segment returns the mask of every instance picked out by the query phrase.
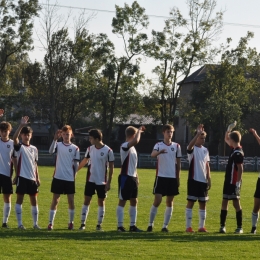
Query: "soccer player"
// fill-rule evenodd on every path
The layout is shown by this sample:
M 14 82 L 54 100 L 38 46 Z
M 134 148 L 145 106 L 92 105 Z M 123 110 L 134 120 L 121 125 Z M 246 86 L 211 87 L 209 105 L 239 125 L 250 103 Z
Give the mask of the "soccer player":
M 126 141 L 122 144 L 120 149 L 121 163 L 121 171 L 118 177 L 119 198 L 119 202 L 117 208 L 117 217 L 118 223 L 117 230 L 121 232 L 125 232 L 126 230 L 123 225 L 124 212 L 124 208 L 128 199 L 130 202 L 129 214 L 130 216 L 130 225 L 129 232 L 139 232 L 143 231 L 136 227 L 137 213 L 137 208 L 138 198 L 137 200 L 138 192 L 138 187 L 139 181 L 137 171 L 137 154 L 136 150 L 134 146 L 138 144 L 141 137 L 141 133 L 146 129 L 142 126 L 138 129 L 132 126 L 128 126 L 125 131 Z
M 256 186 L 256 189 L 254 195 L 254 205 L 252 213 L 252 227 L 251 232 L 252 234 L 256 234 L 256 229 L 259 215 L 260 203 L 260 175 L 259 175 Z M 250 129 L 249 131 L 253 134 L 257 141 L 260 146 L 260 138 L 257 133 L 255 129 L 251 128 Z
M 209 161 L 210 161 L 208 149 L 202 145 L 205 143 L 206 134 L 201 123 L 197 128 L 196 133 L 194 137 L 189 144 L 187 148 L 188 159 L 189 163 L 189 168 L 187 190 L 188 194 L 187 198 L 186 215 L 186 232 L 194 232 L 191 225 L 192 221 L 192 210 L 195 202 L 198 200 L 199 206 L 199 227 L 198 232 L 207 232 L 205 227 L 206 211 L 206 203 L 209 199 L 208 195 L 208 191 L 211 186 L 211 182 Z
M 89 132 L 89 140 L 92 145 L 88 147 L 85 154 L 85 158 L 80 162 L 79 166 L 78 171 L 88 163 L 88 168 L 84 196 L 85 194 L 84 202 L 81 213 L 81 223 L 80 230 L 84 230 L 86 221 L 89 211 L 90 203 L 93 195 L 97 192 L 98 200 L 98 216 L 96 230 L 98 231 L 102 231 L 102 223 L 104 218 L 105 212 L 105 199 L 110 188 L 114 167 L 114 155 L 112 149 L 106 145 L 102 141 L 102 132 L 98 129 L 91 129 Z M 107 176 L 107 170 L 108 166 L 109 168 L 108 179 Z
M 171 140 L 173 136 L 174 130 L 174 126 L 167 124 L 162 127 L 163 136 L 164 138 L 162 142 L 158 142 L 154 147 L 154 149 L 151 154 L 151 157 L 157 157 L 157 164 L 156 175 L 153 192 L 154 196 L 154 201 L 152 206 L 150 210 L 150 215 L 149 222 L 147 230 L 149 233 L 153 231 L 154 220 L 158 210 L 158 208 L 162 201 L 162 197 L 166 195 L 166 208 L 164 216 L 164 222 L 161 231 L 164 232 L 168 232 L 168 225 L 172 216 L 174 196 L 179 194 L 180 177 L 181 163 L 181 157 L 182 157 L 180 145 L 176 143 Z
M 65 124 L 61 130 L 57 130 L 55 134 L 54 139 L 49 149 L 49 153 L 54 154 L 56 151 L 56 162 L 54 174 L 51 186 L 51 192 L 53 193 L 53 197 L 52 202 L 50 207 L 49 218 L 49 224 L 47 228 L 49 230 L 53 230 L 53 224 L 61 194 L 67 194 L 68 204 L 69 208 L 68 210 L 69 216 L 68 229 L 72 230 L 74 226 L 74 213 L 75 208 L 74 204 L 75 184 L 75 177 L 80 159 L 80 155 L 79 148 L 70 141 L 73 135 L 71 126 Z M 61 136 L 62 138 L 62 142 L 56 142 Z
M 229 125 L 225 135 L 225 141 L 231 148 L 231 150 L 226 168 L 225 178 L 223 190 L 223 197 L 220 218 L 220 224 L 221 226 L 219 232 L 222 233 L 226 233 L 226 229 L 225 227 L 229 200 L 233 200 L 233 205 L 236 211 L 236 215 L 237 227 L 235 231 L 236 234 L 240 234 L 243 233 L 242 224 L 242 210 L 240 202 L 240 191 L 242 182 L 243 164 L 244 155 L 241 145 L 240 147 L 241 135 L 238 131 L 231 131 L 236 125 L 236 120 L 234 123 Z
M 12 127 L 10 123 L 4 121 L 0 123 L 0 194 L 2 190 L 4 203 L 3 212 L 3 220 L 2 227 L 4 228 L 8 228 L 8 225 L 7 225 L 11 210 L 11 195 L 13 194 L 12 179 L 13 168 L 13 164 L 12 160 L 14 160 L 14 149 L 13 140 L 9 140 L 9 135 L 12 129 Z M 1 108 L 0 111 L 0 117 L 4 112 Z
M 22 205 L 25 193 L 30 196 L 31 210 L 33 221 L 33 229 L 41 229 L 38 225 L 38 218 L 39 212 L 37 199 L 37 195 L 39 191 L 38 188 L 40 185 L 40 181 L 37 164 L 38 158 L 38 151 L 36 147 L 30 144 L 30 139 L 31 141 L 33 131 L 31 127 L 27 126 L 29 118 L 28 116 L 23 116 L 20 123 L 13 137 L 14 145 L 14 149 L 17 155 L 17 173 L 15 178 L 13 182 L 16 183 L 16 191 L 17 197 L 15 209 L 16 213 L 16 217 L 18 222 L 18 229 L 24 230 L 25 228 L 22 223 Z M 21 138 L 21 144 L 18 138 L 20 134 Z

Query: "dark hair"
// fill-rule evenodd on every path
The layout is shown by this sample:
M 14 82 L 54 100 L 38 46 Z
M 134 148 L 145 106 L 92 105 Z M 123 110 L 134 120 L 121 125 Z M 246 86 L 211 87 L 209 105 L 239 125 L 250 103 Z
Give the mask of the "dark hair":
M 241 140 L 241 136 L 240 132 L 236 131 L 234 131 L 229 134 L 229 138 L 233 140 L 234 142 L 239 143 Z
M 125 130 L 125 133 L 126 137 L 130 137 L 136 134 L 138 130 L 138 129 L 132 126 L 128 126 Z
M 101 130 L 97 129 L 90 129 L 89 132 L 89 136 L 93 137 L 95 139 L 99 139 L 101 141 L 103 136 Z
M 7 130 L 11 131 L 12 129 L 12 127 L 10 123 L 5 121 L 2 121 L 0 124 L 0 130 L 3 131 L 7 131 Z
M 21 130 L 20 134 L 21 133 L 22 134 L 26 134 L 33 133 L 33 132 L 32 128 L 28 126 L 24 126 Z
M 68 131 L 72 131 L 72 129 L 70 125 L 64 125 L 61 130 L 64 132 Z
M 167 130 L 173 130 L 174 132 L 174 126 L 169 124 L 165 124 L 164 126 L 163 124 L 162 131 L 163 132 L 165 132 Z

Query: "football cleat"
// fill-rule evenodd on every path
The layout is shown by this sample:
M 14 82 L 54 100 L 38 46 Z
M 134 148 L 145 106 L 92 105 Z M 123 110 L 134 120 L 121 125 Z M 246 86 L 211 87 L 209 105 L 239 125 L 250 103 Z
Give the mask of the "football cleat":
M 220 226 L 219 233 L 226 233 L 226 229 L 223 225 L 221 228 Z
M 199 228 L 198 231 L 199 232 L 208 232 L 205 227 L 201 227 L 203 228 Z
M 49 224 L 47 228 L 49 230 L 53 230 L 53 225 L 51 224 Z
M 241 228 L 237 228 L 234 233 L 237 234 L 242 234 L 243 233 L 243 229 Z
M 6 224 L 8 223 L 3 223 L 2 226 L 2 228 L 8 228 L 10 227 Z
M 73 230 L 74 229 L 74 225 L 72 221 L 71 223 L 68 223 L 68 230 Z
M 165 227 L 161 229 L 161 232 L 166 232 L 166 233 L 170 231 Z
M 129 231 L 132 232 L 143 232 L 143 230 L 141 230 L 134 225 L 132 226 L 130 226 Z
M 153 230 L 153 226 L 148 226 L 147 231 L 148 232 L 152 232 Z
M 193 231 L 192 227 L 188 227 L 190 228 L 186 228 L 186 232 L 189 233 L 194 233 L 194 229 Z
M 103 232 L 102 226 L 99 224 L 96 226 L 96 231 L 102 231 Z
M 37 224 L 33 226 L 33 229 L 37 229 L 40 230 L 41 229 Z
M 252 234 L 256 234 L 256 227 L 252 227 L 250 234 L 251 233 Z
M 17 229 L 23 230 L 27 229 L 22 225 L 21 225 L 17 227 L 19 228 Z
M 80 225 L 79 230 L 85 230 L 85 224 L 81 224 L 81 227 Z
M 120 227 L 119 228 L 118 226 L 117 231 L 122 232 L 126 232 L 126 229 L 122 226 Z

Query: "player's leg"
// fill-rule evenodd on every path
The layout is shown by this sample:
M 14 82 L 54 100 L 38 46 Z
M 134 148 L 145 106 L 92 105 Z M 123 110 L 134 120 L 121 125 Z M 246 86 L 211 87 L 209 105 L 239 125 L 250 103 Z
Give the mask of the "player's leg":
M 198 231 L 201 232 L 207 232 L 206 227 L 205 229 L 206 213 L 206 203 L 208 200 L 209 199 L 208 194 L 207 183 L 201 182 L 197 182 L 198 186 L 198 193 L 199 199 L 198 197 L 199 205 L 199 227 Z
M 234 199 L 233 201 L 233 205 L 236 211 L 236 216 L 237 226 L 237 230 L 236 228 L 235 233 L 239 233 L 239 234 L 243 233 L 242 224 L 242 208 L 240 203 L 240 199 L 238 198 L 239 199 Z
M 75 212 L 74 197 L 74 193 L 70 194 L 67 194 L 68 206 L 68 212 L 69 216 L 68 229 L 71 230 L 74 228 L 74 218 Z
M 128 181 L 129 177 L 128 176 L 120 175 L 118 177 L 118 193 L 119 201 L 116 212 L 118 224 L 117 225 L 117 230 L 121 232 L 125 232 L 126 231 L 123 225 L 124 213 L 124 208 L 127 200 L 130 200 L 129 185 Z
M 31 211 L 32 216 L 33 220 L 33 228 L 36 229 L 40 229 L 39 225 L 38 224 L 38 220 L 39 212 L 37 198 L 37 194 L 32 194 L 34 195 L 30 195 Z
M 185 211 L 186 219 L 186 232 L 192 233 L 194 232 L 192 228 L 192 212 L 195 201 L 190 199 L 187 199 L 186 212 Z
M 101 226 L 103 222 L 105 214 L 105 201 L 107 194 L 106 195 L 105 185 L 96 185 L 96 187 L 98 198 L 98 206 L 97 223 L 96 230 L 99 231 L 103 231 L 102 226 Z
M 164 220 L 163 224 L 162 229 L 161 231 L 166 232 L 168 232 L 168 228 L 167 228 L 169 223 L 172 216 L 173 208 L 173 204 L 174 196 L 166 196 L 166 207 L 164 215 Z
M 25 194 L 19 194 L 17 193 L 16 205 L 15 206 L 16 216 L 18 224 L 18 228 L 21 229 L 25 229 L 25 228 L 22 223 L 22 206 L 24 195 Z
M 8 228 L 8 225 L 7 225 L 11 210 L 11 194 L 3 194 L 4 205 L 3 208 L 3 220 L 2 227 L 7 228 Z
M 220 228 L 219 232 L 222 233 L 226 233 L 226 227 L 225 229 L 226 224 L 226 220 L 228 211 L 228 199 L 224 199 L 223 197 L 221 208 L 220 219 Z
M 48 230 L 52 230 L 53 229 L 54 221 L 56 215 L 57 209 L 58 204 L 60 200 L 60 194 L 53 193 L 53 196 L 50 208 L 49 217 L 49 223 L 47 228 Z
M 256 229 L 259 216 L 260 202 L 260 178 L 258 178 L 256 186 L 256 189 L 254 195 L 254 205 L 252 213 L 252 227 L 251 232 L 252 234 L 256 234 Z
M 117 208 L 117 212 L 116 210 L 118 224 L 117 225 L 117 229 L 118 231 L 125 232 L 126 231 L 123 225 L 124 213 L 124 208 L 127 201 L 128 200 L 119 199 L 119 202 Z

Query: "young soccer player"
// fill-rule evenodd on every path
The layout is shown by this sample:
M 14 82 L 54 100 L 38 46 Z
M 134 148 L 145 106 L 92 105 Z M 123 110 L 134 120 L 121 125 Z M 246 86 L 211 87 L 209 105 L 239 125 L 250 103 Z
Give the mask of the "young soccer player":
M 96 230 L 98 231 L 102 231 L 102 225 L 105 213 L 105 199 L 110 188 L 113 173 L 114 165 L 114 155 L 112 149 L 106 145 L 102 141 L 102 132 L 97 129 L 91 129 L 89 132 L 89 140 L 92 145 L 88 147 L 84 158 L 79 165 L 78 171 L 88 163 L 88 168 L 84 194 L 85 196 L 84 203 L 82 207 L 81 216 L 81 223 L 80 230 L 84 230 L 86 221 L 89 211 L 90 203 L 93 195 L 97 192 L 98 200 L 98 216 Z M 109 169 L 108 178 L 107 177 L 107 168 L 109 165 Z
M 53 197 L 50 209 L 49 218 L 49 224 L 47 228 L 49 230 L 53 230 L 53 224 L 61 194 L 65 194 L 67 195 L 69 210 L 68 208 L 69 218 L 68 229 L 72 230 L 74 226 L 74 211 L 75 207 L 74 205 L 75 183 L 75 177 L 80 159 L 80 155 L 79 148 L 75 145 L 71 143 L 71 139 L 73 135 L 72 128 L 68 125 L 64 125 L 61 130 L 57 130 L 55 134 L 54 139 L 48 152 L 52 154 L 56 152 L 56 162 L 54 174 L 51 186 L 51 192 L 53 193 Z M 62 138 L 62 142 L 56 142 L 61 136 Z
M 259 175 L 256 186 L 256 189 L 254 195 L 254 205 L 252 213 L 252 227 L 251 232 L 252 234 L 256 234 L 256 229 L 259 215 L 260 205 L 260 175 Z M 260 138 L 257 133 L 255 129 L 251 128 L 250 129 L 249 131 L 253 134 L 257 141 L 260 146 Z
M 208 191 L 211 186 L 211 182 L 209 161 L 210 161 L 208 149 L 202 145 L 205 143 L 206 134 L 201 123 L 197 128 L 196 134 L 189 144 L 187 150 L 189 165 L 188 182 L 187 189 L 188 197 L 187 195 L 186 218 L 186 232 L 194 232 L 191 225 L 192 221 L 192 210 L 195 202 L 198 200 L 199 204 L 199 232 L 207 232 L 205 227 L 206 211 L 206 203 L 208 200 Z
M 138 192 L 138 185 L 139 183 L 137 171 L 137 154 L 136 150 L 134 146 L 137 145 L 141 137 L 141 133 L 146 129 L 142 126 L 138 129 L 132 126 L 130 126 L 125 129 L 126 140 L 121 146 L 120 150 L 121 162 L 121 171 L 118 177 L 119 199 L 117 210 L 117 217 L 118 223 L 117 230 L 121 232 L 125 232 L 126 231 L 123 225 L 124 212 L 124 208 L 128 199 L 130 202 L 129 214 L 130 216 L 130 225 L 129 232 L 139 232 L 143 231 L 136 227 L 137 213 L 137 208 L 138 198 L 137 200 Z
M 162 127 L 163 137 L 164 137 L 163 141 L 156 144 L 151 154 L 151 157 L 157 157 L 157 164 L 156 175 L 153 192 L 154 196 L 154 201 L 152 206 L 150 210 L 150 215 L 149 222 L 147 230 L 149 233 L 153 231 L 154 220 L 158 210 L 158 208 L 162 201 L 162 197 L 166 195 L 166 208 L 164 216 L 164 222 L 161 231 L 164 232 L 168 232 L 168 228 L 167 228 L 171 218 L 173 210 L 173 204 L 174 196 L 179 194 L 180 177 L 181 163 L 180 158 L 182 157 L 180 145 L 176 143 L 171 140 L 173 136 L 174 130 L 174 126 L 167 124 Z
M 28 116 L 23 116 L 20 123 L 13 137 L 14 143 L 14 148 L 16 152 L 17 156 L 17 173 L 13 183 L 16 183 L 16 191 L 17 197 L 15 209 L 16 213 L 16 217 L 18 222 L 18 228 L 23 230 L 25 228 L 22 223 L 22 205 L 25 193 L 30 196 L 31 210 L 33 221 L 33 229 L 41 229 L 38 225 L 38 218 L 39 212 L 38 208 L 37 195 L 39 191 L 38 188 L 40 185 L 40 181 L 37 164 L 38 158 L 38 151 L 36 147 L 30 144 L 30 139 L 31 141 L 33 131 L 31 127 L 27 126 L 29 118 Z M 18 138 L 20 134 L 21 138 L 21 144 Z
M 11 196 L 13 193 L 12 181 L 13 165 L 12 160 L 14 160 L 14 149 L 13 140 L 9 140 L 9 135 L 12 129 L 11 124 L 7 122 L 4 121 L 0 123 L 0 194 L 2 190 L 4 203 L 3 212 L 3 220 L 2 227 L 4 228 L 8 228 L 8 225 L 7 225 L 11 210 Z M 2 116 L 4 112 L 1 108 L 0 111 L 0 116 Z
M 228 204 L 229 200 L 233 200 L 233 205 L 236 211 L 236 215 L 237 227 L 235 233 L 239 234 L 243 233 L 242 224 L 242 209 L 240 203 L 240 191 L 242 182 L 243 164 L 244 155 L 241 145 L 240 147 L 241 135 L 238 131 L 230 131 L 236 126 L 236 122 L 229 125 L 225 135 L 225 141 L 231 148 L 231 150 L 226 168 L 225 178 L 223 190 L 223 197 L 220 218 L 220 224 L 221 226 L 219 232 L 222 233 L 226 233 L 226 229 L 225 227 L 228 208 Z

